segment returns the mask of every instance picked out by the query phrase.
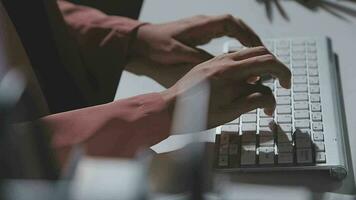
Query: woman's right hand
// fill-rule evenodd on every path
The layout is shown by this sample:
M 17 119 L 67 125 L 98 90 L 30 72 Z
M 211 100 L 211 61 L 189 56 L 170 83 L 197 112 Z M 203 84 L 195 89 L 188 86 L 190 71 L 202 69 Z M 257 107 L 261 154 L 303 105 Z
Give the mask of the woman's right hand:
M 206 82 L 210 82 L 210 93 L 208 117 L 208 128 L 212 128 L 222 124 L 233 120 L 237 118 L 242 114 L 258 108 L 263 108 L 266 114 L 272 115 L 276 106 L 276 102 L 271 89 L 259 83 L 251 83 L 250 80 L 262 75 L 271 75 L 279 79 L 280 85 L 289 89 L 291 86 L 291 71 L 283 64 L 263 46 L 259 46 L 242 50 L 238 52 L 221 55 L 198 65 L 191 70 L 174 85 L 161 93 L 163 97 L 171 108 L 172 112 L 177 98 L 182 95 L 186 95 L 195 88 L 201 83 Z

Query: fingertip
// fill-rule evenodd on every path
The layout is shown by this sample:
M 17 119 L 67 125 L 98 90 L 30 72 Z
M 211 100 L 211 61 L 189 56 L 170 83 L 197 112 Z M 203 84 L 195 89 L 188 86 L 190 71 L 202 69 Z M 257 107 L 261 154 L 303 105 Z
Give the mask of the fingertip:
M 269 116 L 273 116 L 274 110 L 274 108 L 265 108 L 264 111 L 265 114 Z
M 291 89 L 291 80 L 289 78 L 286 82 L 286 87 L 287 89 Z

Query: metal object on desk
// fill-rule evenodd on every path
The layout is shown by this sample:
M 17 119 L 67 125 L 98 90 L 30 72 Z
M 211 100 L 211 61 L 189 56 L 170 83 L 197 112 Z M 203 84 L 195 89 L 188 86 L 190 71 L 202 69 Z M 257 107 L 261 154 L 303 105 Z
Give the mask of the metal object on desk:
M 25 105 L 32 102 L 25 102 L 31 98 L 30 95 L 26 93 L 26 81 L 21 72 L 17 70 L 13 67 L 6 71 L 0 80 L 0 133 L 0 179 L 33 179 L 57 179 L 59 175 L 59 170 L 51 150 L 48 136 L 39 123 L 21 123 L 16 121 L 17 118 L 26 119 L 28 111 Z

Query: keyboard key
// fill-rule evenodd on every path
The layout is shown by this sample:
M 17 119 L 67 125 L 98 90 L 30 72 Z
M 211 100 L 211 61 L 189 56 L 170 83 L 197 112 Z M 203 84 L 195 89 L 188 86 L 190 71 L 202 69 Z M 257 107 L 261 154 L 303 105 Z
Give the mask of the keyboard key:
M 308 64 L 309 68 L 317 68 L 318 67 L 318 63 L 315 61 L 308 61 Z
M 312 157 L 312 149 L 308 148 L 306 149 L 297 149 L 296 155 L 297 157 L 297 163 L 300 164 L 311 164 L 313 162 Z
M 319 73 L 317 69 L 309 69 L 309 76 L 318 76 Z
M 307 70 L 302 68 L 297 68 L 293 70 L 292 69 L 292 73 L 294 76 L 307 75 Z
M 229 144 L 229 135 L 231 134 L 228 134 L 224 133 L 220 135 L 220 145 Z
M 313 122 L 312 125 L 313 131 L 323 131 L 323 126 L 322 122 Z
M 316 94 L 320 93 L 320 87 L 318 86 L 310 86 L 310 93 Z
M 261 118 L 259 122 L 259 126 L 262 127 L 269 127 L 270 123 L 274 121 L 273 118 L 269 117 L 270 118 Z
M 301 138 L 306 138 L 310 139 L 310 129 L 306 128 L 300 129 L 302 128 L 298 129 L 294 132 L 294 135 L 296 139 Z
M 323 123 L 321 122 L 313 122 L 313 131 L 322 131 L 323 129 Z
M 287 96 L 282 96 L 284 97 L 277 97 L 276 100 L 277 105 L 290 105 L 291 103 L 291 97 Z
M 308 86 L 305 84 L 297 84 L 293 86 L 293 91 L 296 92 L 307 92 L 308 90 Z
M 277 106 L 277 114 L 291 114 L 292 110 L 291 106 L 281 105 L 279 106 Z
M 305 46 L 305 40 L 303 39 L 293 39 L 292 42 L 293 47 L 296 46 Z
M 228 144 L 222 144 L 224 145 L 220 145 L 219 149 L 219 153 L 220 155 L 224 154 L 228 154 L 229 146 Z
M 293 64 L 292 67 L 295 68 L 306 68 L 307 66 L 306 62 L 304 61 L 306 60 L 293 60 Z
M 278 143 L 277 147 L 278 146 L 277 150 L 278 148 L 278 154 L 283 153 L 289 153 L 293 152 L 293 145 L 294 144 L 290 143 L 285 142 L 287 143 L 282 142 L 284 143 Z
M 314 141 L 324 141 L 324 136 L 323 132 L 314 132 L 313 135 Z
M 319 103 L 312 103 L 311 106 L 311 110 L 314 112 L 321 112 L 321 104 Z
M 321 112 L 315 112 L 313 113 L 312 114 L 312 120 L 315 121 L 322 121 L 322 116 Z
M 312 146 L 312 142 L 311 137 L 309 133 L 304 131 L 301 131 L 297 129 L 295 133 L 294 132 L 295 144 L 297 149 L 306 148 L 311 148 Z
M 304 53 L 305 51 L 305 46 L 303 45 L 293 45 L 292 50 L 293 53 Z
M 280 88 L 282 89 L 278 89 L 277 92 L 277 96 L 290 96 L 291 94 L 291 90 L 289 89 Z
M 241 127 L 242 128 L 242 132 L 256 132 L 256 123 L 243 123 Z
M 257 122 L 257 118 L 256 114 L 246 114 L 242 116 L 242 122 Z
M 241 149 L 241 165 L 255 165 L 256 163 L 256 147 L 252 145 L 243 145 Z
M 308 56 L 308 60 L 317 60 L 317 54 L 315 53 L 309 53 Z
M 236 135 L 239 131 L 239 125 L 235 124 L 224 124 L 226 125 L 222 125 L 221 128 L 221 132 L 224 133 L 236 133 Z
M 297 119 L 309 119 L 309 111 L 307 110 L 295 110 L 294 113 L 294 118 Z
M 287 40 L 281 40 L 277 41 L 277 45 L 276 43 L 277 47 L 278 48 L 289 48 L 290 46 L 290 42 Z
M 315 158 L 317 163 L 325 163 L 326 161 L 326 156 L 325 152 L 316 152 L 315 154 Z
M 277 122 L 280 123 L 292 123 L 292 116 L 290 115 L 278 115 L 277 118 Z
M 320 141 L 315 141 L 317 142 L 314 142 L 315 151 L 318 152 L 324 152 L 325 151 L 325 147 L 324 142 Z
M 314 40 L 308 40 L 307 45 L 308 43 L 308 52 L 316 52 L 316 41 Z
M 293 154 L 291 153 L 282 153 L 282 152 L 278 154 L 278 164 L 292 164 L 293 162 Z
M 266 130 L 268 131 L 260 131 L 259 134 L 260 137 L 259 138 L 260 146 L 273 146 L 274 144 L 274 134 L 270 131 Z
M 308 94 L 306 93 L 295 93 L 293 97 L 294 97 L 294 101 L 308 101 Z
M 309 120 L 295 120 L 295 128 L 297 129 L 310 128 L 310 124 Z
M 230 144 L 229 147 L 229 155 L 238 155 L 238 144 Z
M 304 60 L 302 61 L 306 60 L 306 54 L 305 56 L 304 52 L 293 52 L 292 57 L 293 61 L 300 60 Z
M 317 77 L 310 77 L 309 80 L 309 84 L 312 85 L 318 85 L 319 83 L 319 78 Z
M 303 148 L 311 148 L 312 144 L 312 142 L 310 138 L 296 138 L 295 142 L 296 144 L 296 146 L 298 149 Z
M 291 133 L 292 131 L 292 125 L 290 124 L 278 124 L 277 127 L 277 132 L 280 133 Z
M 269 48 L 273 49 L 274 47 L 274 41 L 266 40 L 268 41 L 263 41 L 264 45 L 268 48 Z
M 311 94 L 310 97 L 311 102 L 320 102 L 320 95 L 318 94 Z
M 307 82 L 307 76 L 296 76 L 294 77 L 293 78 L 293 83 L 296 84 L 306 84 Z
M 244 134 L 243 132 L 242 139 L 242 144 L 245 144 L 254 143 L 255 145 L 256 141 L 256 133 L 252 132 L 245 132 Z
M 304 101 L 306 102 L 295 102 L 294 105 L 294 109 L 297 110 L 308 110 L 309 109 L 309 105 L 308 102 Z
M 289 132 L 282 132 L 284 133 L 279 132 L 277 136 L 278 138 L 278 143 L 291 143 L 293 141 L 292 134 Z
M 274 155 L 275 157 L 274 151 L 274 147 L 259 147 L 259 164 L 263 165 L 266 164 L 274 164 Z
M 227 167 L 228 165 L 228 155 L 219 155 L 219 159 L 218 164 L 220 167 Z

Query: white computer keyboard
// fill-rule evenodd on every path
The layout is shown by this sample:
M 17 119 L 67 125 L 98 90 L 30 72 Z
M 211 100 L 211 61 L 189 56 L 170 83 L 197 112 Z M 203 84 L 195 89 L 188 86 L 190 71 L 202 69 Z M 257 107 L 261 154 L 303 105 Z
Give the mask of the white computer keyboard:
M 338 99 L 334 98 L 336 87 L 336 80 L 333 76 L 334 64 L 330 54 L 331 48 L 326 38 L 288 38 L 284 39 L 273 39 L 264 41 L 266 47 L 282 62 L 289 67 L 292 73 L 292 89 L 285 89 L 280 86 L 278 81 L 272 78 L 263 80 L 263 84 L 269 87 L 273 91 L 277 104 L 274 116 L 267 116 L 262 109 L 253 110 L 228 123 L 217 128 L 216 142 L 216 168 L 226 170 L 261 170 L 292 169 L 332 169 L 346 173 L 343 145 L 343 135 L 339 113 Z M 224 53 L 238 51 L 244 48 L 236 41 L 228 41 L 224 47 Z

